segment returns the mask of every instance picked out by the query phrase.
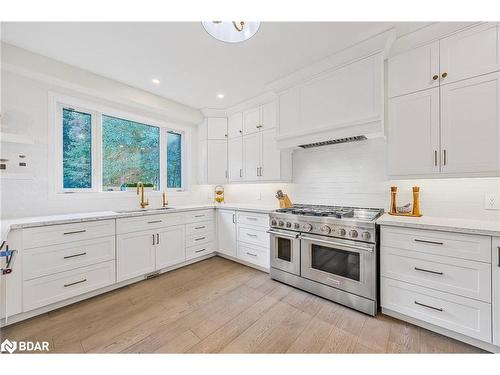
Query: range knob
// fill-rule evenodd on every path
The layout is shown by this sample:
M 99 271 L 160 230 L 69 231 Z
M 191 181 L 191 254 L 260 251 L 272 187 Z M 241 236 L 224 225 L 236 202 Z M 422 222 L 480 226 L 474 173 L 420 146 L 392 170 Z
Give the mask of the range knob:
M 284 222 L 283 221 L 279 221 L 278 224 L 279 226 L 283 226 L 284 224 Z
M 293 223 L 287 222 L 286 225 L 287 228 L 291 228 L 292 224 Z
M 364 232 L 361 234 L 361 238 L 366 241 L 367 240 L 369 240 L 371 236 L 370 232 Z
M 320 227 L 321 232 L 322 232 L 326 234 L 329 234 L 331 232 L 331 228 L 327 225 L 324 225 Z
M 339 230 L 339 235 L 341 236 L 345 236 L 346 234 L 346 230 L 342 228 L 340 229 Z
M 274 218 L 273 220 L 272 218 L 271 223 L 272 226 L 276 226 L 277 224 L 277 222 Z
M 358 236 L 358 232 L 355 230 L 350 230 L 349 232 L 349 236 L 353 238 L 357 238 Z
M 295 229 L 300 229 L 300 224 L 299 223 L 295 223 L 294 226 Z
M 311 224 L 307 223 L 305 224 L 303 224 L 303 230 L 308 232 L 312 230 L 313 228 Z

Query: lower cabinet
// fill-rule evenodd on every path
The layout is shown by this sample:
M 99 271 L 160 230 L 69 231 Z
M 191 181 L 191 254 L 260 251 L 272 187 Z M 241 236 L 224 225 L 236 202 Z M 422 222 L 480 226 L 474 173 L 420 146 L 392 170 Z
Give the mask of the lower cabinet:
M 383 225 L 381 229 L 380 263 L 381 283 L 381 305 L 384 313 L 389 315 L 396 313 L 420 322 L 425 323 L 485 342 L 499 344 L 498 335 L 500 291 L 498 285 L 500 281 L 500 267 L 498 267 L 498 249 L 491 247 L 491 237 L 487 236 L 408 228 L 392 227 Z
M 492 251 L 493 249 L 492 266 L 492 281 L 493 289 L 492 293 L 493 309 L 493 344 L 499 346 L 500 346 L 500 237 L 494 237 Z
M 158 230 L 157 243 L 155 249 L 156 258 L 155 267 L 156 270 L 162 269 L 186 261 L 185 240 L 185 225 L 179 225 L 177 226 L 168 227 Z
M 158 230 L 151 231 L 146 231 L 117 235 L 117 252 L 116 256 L 117 266 L 117 283 L 126 280 L 155 271 L 156 238 Z
M 231 210 L 218 210 L 217 215 L 217 225 L 218 247 L 218 252 L 231 256 L 236 257 L 237 250 L 236 249 L 236 212 Z

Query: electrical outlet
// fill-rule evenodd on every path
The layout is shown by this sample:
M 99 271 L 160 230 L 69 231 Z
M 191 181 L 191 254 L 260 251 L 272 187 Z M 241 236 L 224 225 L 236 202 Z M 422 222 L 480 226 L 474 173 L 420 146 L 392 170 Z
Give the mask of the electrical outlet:
M 485 197 L 485 209 L 492 210 L 500 210 L 500 194 L 486 194 Z
M 260 200 L 262 199 L 262 195 L 260 191 L 256 193 L 256 200 Z

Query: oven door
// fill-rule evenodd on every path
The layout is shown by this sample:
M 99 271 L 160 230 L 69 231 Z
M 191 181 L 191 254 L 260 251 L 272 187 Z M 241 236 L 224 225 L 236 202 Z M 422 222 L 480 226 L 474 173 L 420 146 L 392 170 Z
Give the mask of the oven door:
M 311 280 L 371 299 L 376 300 L 376 245 L 312 235 L 301 235 L 301 276 Z
M 299 235 L 296 233 L 272 229 L 267 232 L 270 234 L 270 248 L 271 260 L 270 258 L 271 267 L 277 269 L 297 275 L 300 275 L 300 242 Z

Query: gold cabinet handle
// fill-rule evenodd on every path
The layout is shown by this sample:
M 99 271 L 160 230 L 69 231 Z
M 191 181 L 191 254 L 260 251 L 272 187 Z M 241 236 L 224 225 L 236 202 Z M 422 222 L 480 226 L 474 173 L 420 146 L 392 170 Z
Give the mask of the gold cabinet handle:
M 440 77 L 437 75 L 433 75 L 432 79 L 435 81 Z
M 441 76 L 443 77 L 441 78 L 446 78 L 448 74 L 447 72 L 443 72 Z

